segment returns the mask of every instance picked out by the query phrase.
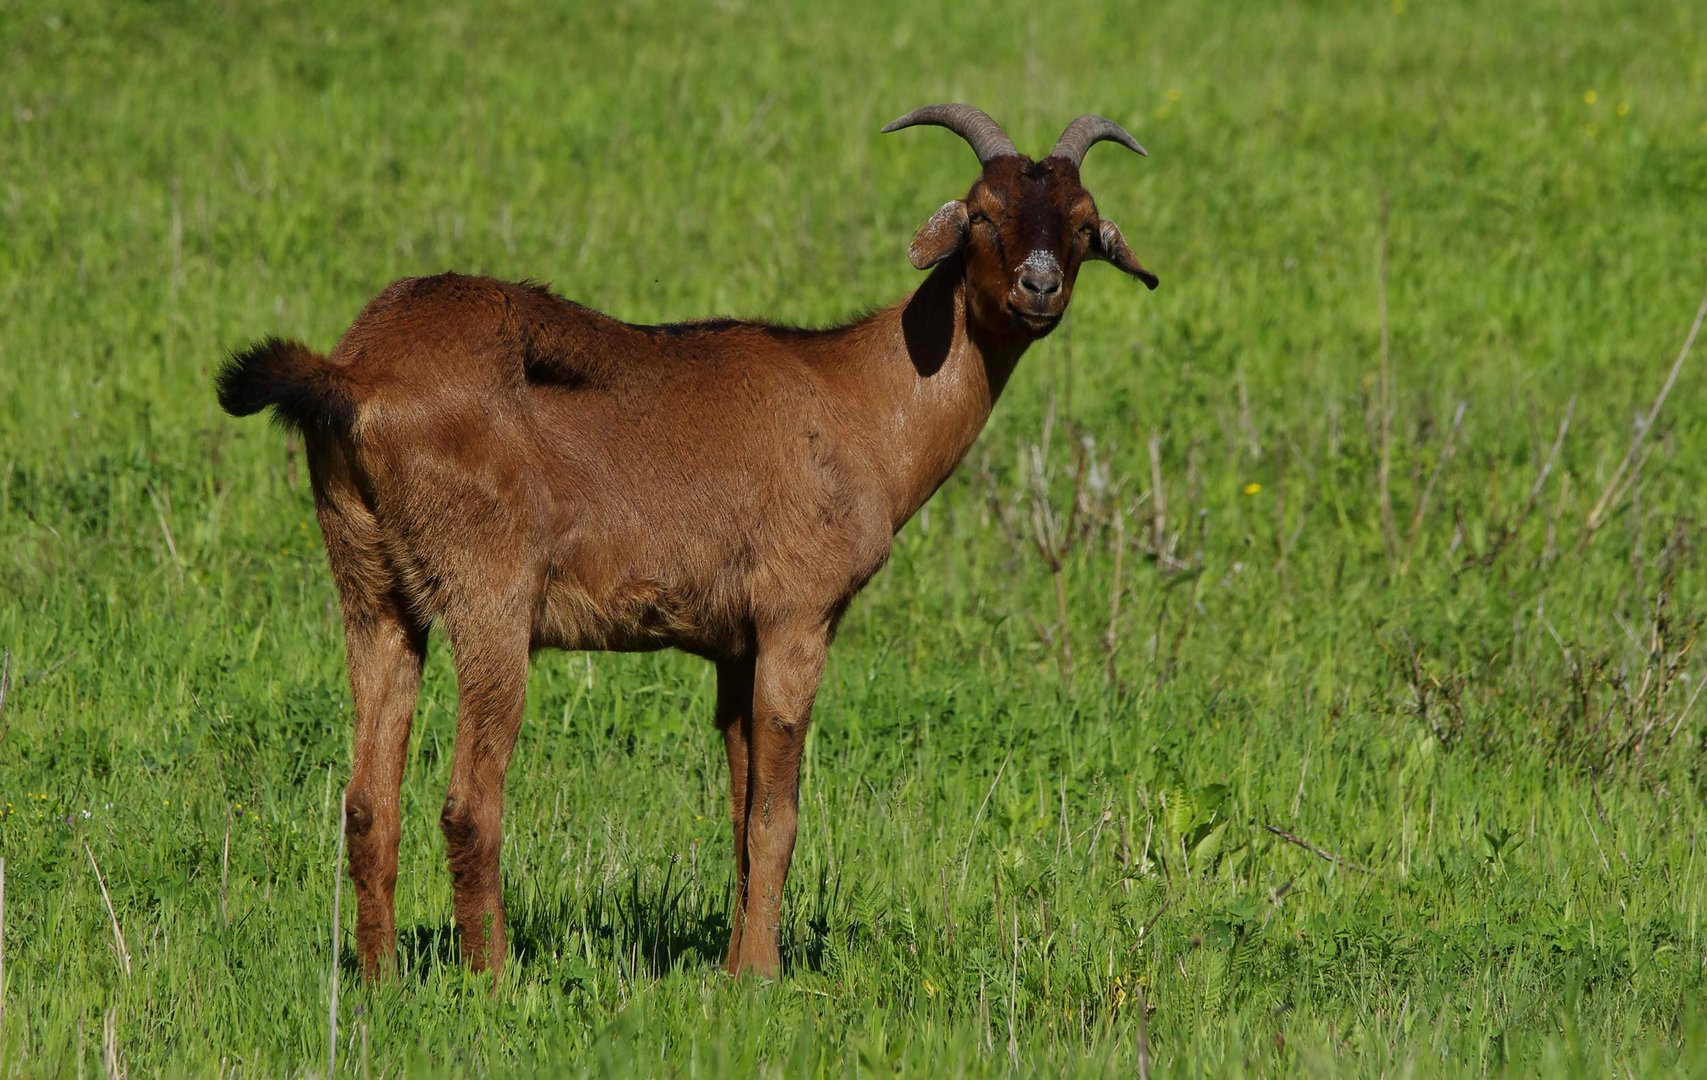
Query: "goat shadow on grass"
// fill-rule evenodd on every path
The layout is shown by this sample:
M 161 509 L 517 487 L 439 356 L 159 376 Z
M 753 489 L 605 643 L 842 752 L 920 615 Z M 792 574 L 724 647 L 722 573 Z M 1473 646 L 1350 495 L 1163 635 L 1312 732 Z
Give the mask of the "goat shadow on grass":
M 525 899 L 507 895 L 508 966 L 561 983 L 565 992 L 583 983 L 590 973 L 585 958 L 589 939 L 596 969 L 620 963 L 625 971 L 636 963 L 640 972 L 655 980 L 677 970 L 721 970 L 731 929 L 727 900 L 733 885 L 700 894 L 692 903 L 683 884 L 668 879 L 641 884 L 637 875 L 624 884 L 596 886 L 576 898 L 534 895 Z M 417 924 L 398 928 L 398 970 L 402 981 L 424 984 L 434 970 L 460 968 L 461 962 L 456 926 L 449 921 Z M 821 971 L 829 927 L 830 886 L 826 874 L 820 874 L 813 899 L 797 893 L 792 899 L 801 915 L 784 934 L 781 948 L 784 971 Z M 345 977 L 359 978 L 359 961 L 351 936 L 340 952 L 340 966 Z

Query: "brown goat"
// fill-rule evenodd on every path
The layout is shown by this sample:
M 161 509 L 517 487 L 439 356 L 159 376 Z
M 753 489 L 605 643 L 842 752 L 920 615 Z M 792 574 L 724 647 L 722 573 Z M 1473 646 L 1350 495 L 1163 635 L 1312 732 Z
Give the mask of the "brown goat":
M 1021 354 L 1062 319 L 1083 259 L 1102 259 L 1156 287 L 1079 181 L 1082 154 L 1101 139 L 1144 151 L 1120 126 L 1096 116 L 1073 121 L 1045 160 L 1024 158 L 990 117 L 967 105 L 923 107 L 883 129 L 939 124 L 971 142 L 983 170 L 965 198 L 944 205 L 920 228 L 908 252 L 915 267 L 936 269 L 906 300 L 846 326 L 814 331 L 732 320 L 635 327 L 560 298 L 543 287 L 449 274 L 398 281 L 370 302 L 329 356 L 273 338 L 232 357 L 217 379 L 221 406 L 238 417 L 266 408 L 304 433 L 318 517 L 341 602 L 356 717 L 353 772 L 345 797 L 350 872 L 357 892 L 359 961 L 369 977 L 394 970 L 399 791 L 430 623 L 442 622 L 452 645 L 459 697 L 452 775 L 442 814 L 463 956 L 475 970 L 500 969 L 507 949 L 498 870 L 504 778 L 520 722 L 531 649 L 687 650 L 717 667 L 716 723 L 726 740 L 738 887 L 726 968 L 776 975 L 780 907 L 796 836 L 798 768 L 826 650 L 846 606 L 887 559 L 894 535 L 951 473 L 979 434 Z

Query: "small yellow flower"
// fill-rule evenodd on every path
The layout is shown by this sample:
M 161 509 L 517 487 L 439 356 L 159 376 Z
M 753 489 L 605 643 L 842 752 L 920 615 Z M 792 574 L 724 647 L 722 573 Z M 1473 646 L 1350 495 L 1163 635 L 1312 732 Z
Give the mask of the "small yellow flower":
M 1583 100 L 1585 104 L 1591 106 L 1597 104 L 1598 96 L 1595 90 L 1589 89 L 1583 93 Z
M 938 987 L 928 979 L 923 981 L 923 987 L 927 996 L 934 999 L 938 992 Z
M 1258 494 L 1262 489 L 1261 483 L 1256 482 L 1250 482 L 1244 485 L 1243 490 L 1244 494 L 1248 496 Z
M 1405 0 L 1391 0 L 1390 6 L 1390 10 L 1393 15 L 1399 15 L 1404 13 L 1406 5 Z
M 1183 96 L 1181 91 L 1176 88 L 1171 88 L 1166 91 L 1165 97 L 1170 102 L 1178 102 Z
M 1630 110 L 1630 104 L 1626 101 L 1621 101 L 1616 104 L 1615 110 L 1616 114 L 1620 117 L 1626 116 Z

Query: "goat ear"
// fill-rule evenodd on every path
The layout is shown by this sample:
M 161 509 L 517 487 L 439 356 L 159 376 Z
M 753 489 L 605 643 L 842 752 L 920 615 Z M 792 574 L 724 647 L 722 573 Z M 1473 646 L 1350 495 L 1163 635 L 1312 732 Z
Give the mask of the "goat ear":
M 1160 281 L 1156 275 L 1143 268 L 1124 239 L 1118 227 L 1111 221 L 1104 220 L 1100 224 L 1095 242 L 1089 254 L 1093 258 L 1109 262 L 1126 273 L 1138 278 L 1151 290 L 1156 289 Z
M 913 265 L 920 270 L 928 269 L 957 252 L 963 245 L 967 234 L 969 217 L 965 203 L 959 199 L 945 204 L 919 228 L 909 247 L 908 256 Z

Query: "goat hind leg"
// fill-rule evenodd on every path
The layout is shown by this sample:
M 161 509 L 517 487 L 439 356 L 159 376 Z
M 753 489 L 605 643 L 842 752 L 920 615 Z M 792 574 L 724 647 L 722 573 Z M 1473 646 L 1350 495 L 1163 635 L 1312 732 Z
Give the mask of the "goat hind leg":
M 499 864 L 502 835 L 503 785 L 522 716 L 528 658 L 528 627 L 486 623 L 475 626 L 448 624 L 454 652 L 459 701 L 456 737 L 449 789 L 440 819 L 453 881 L 455 911 L 463 958 L 473 971 L 502 971 L 507 943 Z
M 357 899 L 357 951 L 363 973 L 372 980 L 395 972 L 394 894 L 400 833 L 399 795 L 428 632 L 402 599 L 382 547 L 378 523 L 355 486 L 343 448 L 329 435 L 317 434 L 309 439 L 308 453 L 319 521 L 342 607 L 348 672 L 356 714 L 351 777 L 344 796 L 348 864 Z
M 357 897 L 357 947 L 362 970 L 368 978 L 382 978 L 395 972 L 394 892 L 397 875 L 400 829 L 399 796 L 425 644 L 425 632 L 396 619 L 363 626 L 346 625 L 347 650 L 356 705 L 356 724 L 353 767 L 345 798 L 345 824 L 350 870 Z

